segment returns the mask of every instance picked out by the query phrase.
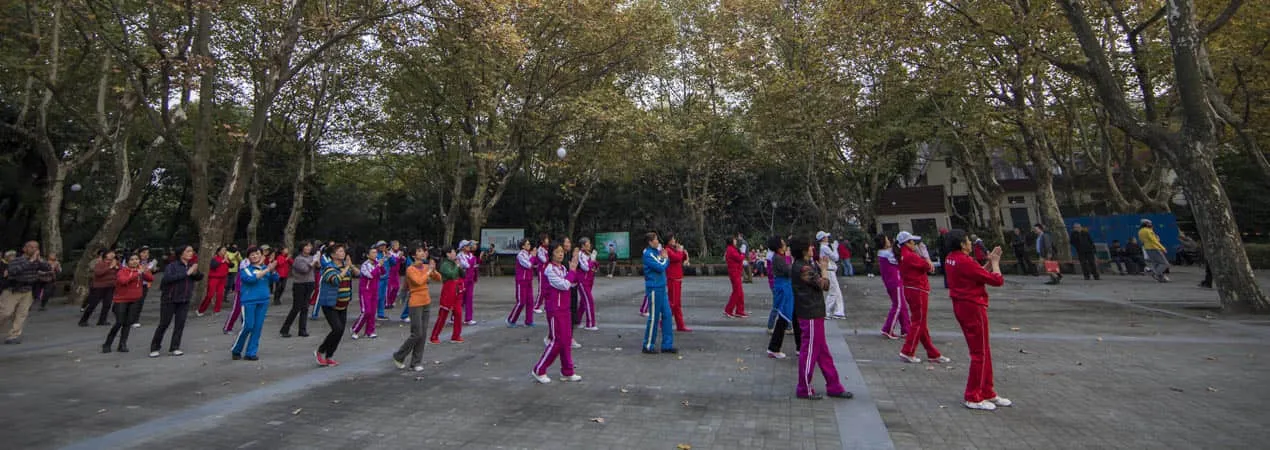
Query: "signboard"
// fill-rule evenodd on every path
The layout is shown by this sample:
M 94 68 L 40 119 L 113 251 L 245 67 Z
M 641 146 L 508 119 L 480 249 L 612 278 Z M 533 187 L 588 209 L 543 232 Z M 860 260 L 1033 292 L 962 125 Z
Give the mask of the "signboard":
M 600 261 L 607 261 L 609 257 L 610 252 L 616 252 L 619 259 L 630 259 L 630 243 L 629 232 L 608 232 L 606 233 L 597 233 L 594 240 L 596 246 L 597 256 Z
M 524 229 L 508 229 L 484 228 L 481 230 L 480 245 L 483 248 L 493 246 L 497 254 L 504 255 L 516 255 L 520 250 L 520 243 L 524 238 Z

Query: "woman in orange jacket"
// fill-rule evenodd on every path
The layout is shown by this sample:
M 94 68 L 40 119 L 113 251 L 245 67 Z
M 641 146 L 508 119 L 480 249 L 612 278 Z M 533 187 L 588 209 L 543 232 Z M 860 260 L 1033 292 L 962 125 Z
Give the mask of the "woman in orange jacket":
M 436 264 L 428 258 L 428 249 L 419 247 L 413 250 L 413 262 L 406 270 L 406 282 L 409 293 L 408 302 L 408 312 L 410 316 L 410 335 L 401 346 L 393 355 L 393 361 L 399 369 L 404 369 L 408 366 L 405 360 L 407 355 L 413 355 L 409 365 L 416 372 L 422 372 L 422 353 L 424 349 L 427 323 L 430 317 L 430 308 L 431 300 L 428 285 L 429 281 L 441 281 L 441 274 L 436 271 Z

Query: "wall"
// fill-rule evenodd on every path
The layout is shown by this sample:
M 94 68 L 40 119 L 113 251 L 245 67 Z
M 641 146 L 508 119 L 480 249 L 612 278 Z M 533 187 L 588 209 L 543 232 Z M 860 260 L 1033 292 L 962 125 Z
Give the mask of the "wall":
M 898 224 L 899 231 L 913 231 L 912 220 L 917 219 L 934 219 L 936 224 L 936 228 L 949 228 L 949 217 L 945 214 L 941 214 L 936 213 L 932 214 L 887 215 L 880 215 L 876 218 L 880 228 L 884 228 L 887 224 L 893 223 Z
M 1155 230 L 1171 259 L 1175 249 L 1180 243 L 1178 227 L 1175 216 L 1170 213 L 1159 213 L 1155 214 L 1129 214 L 1109 216 L 1087 216 L 1064 218 L 1065 225 L 1070 230 L 1073 224 L 1078 223 L 1089 229 L 1091 236 L 1096 243 L 1104 243 L 1109 244 L 1113 240 L 1119 240 L 1122 245 L 1127 242 L 1130 237 L 1136 237 L 1142 219 L 1148 219 L 1152 221 Z

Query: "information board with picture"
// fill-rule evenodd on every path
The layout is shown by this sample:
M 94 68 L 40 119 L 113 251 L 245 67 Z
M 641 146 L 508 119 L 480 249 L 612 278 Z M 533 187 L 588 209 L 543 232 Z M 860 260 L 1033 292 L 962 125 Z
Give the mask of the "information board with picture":
M 483 228 L 481 231 L 481 247 L 493 246 L 497 254 L 504 255 L 512 255 L 517 254 L 520 250 L 519 244 L 524 238 L 524 229 Z
M 607 232 L 605 233 L 597 233 L 594 240 L 597 252 L 597 258 L 601 261 L 608 261 L 610 253 L 616 252 L 618 259 L 630 259 L 630 241 L 629 232 Z

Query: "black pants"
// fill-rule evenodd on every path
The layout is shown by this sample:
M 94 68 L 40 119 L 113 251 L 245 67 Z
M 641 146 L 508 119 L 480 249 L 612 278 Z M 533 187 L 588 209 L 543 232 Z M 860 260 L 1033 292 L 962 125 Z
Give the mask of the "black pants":
M 42 282 L 34 285 L 32 290 L 33 298 L 33 304 L 38 303 L 41 310 L 45 308 L 53 290 L 53 283 L 46 283 Z
M 170 324 L 175 320 L 175 326 L 173 330 L 169 351 L 175 351 L 180 349 L 182 336 L 189 310 L 189 302 L 183 302 L 181 303 L 161 303 L 161 310 L 160 321 L 156 329 L 151 343 L 150 350 L 154 352 L 160 351 L 162 347 L 162 341 Z
M 1020 275 L 1037 275 L 1037 268 L 1035 264 L 1025 252 L 1015 252 L 1018 270 Z
M 780 352 L 783 344 L 786 329 L 792 327 L 794 331 L 794 336 L 797 349 L 801 348 L 801 330 L 796 321 L 792 324 L 781 317 L 778 316 L 769 344 L 768 350 L 772 352 Z
M 1081 267 L 1082 273 L 1087 281 L 1091 276 L 1095 279 L 1100 279 L 1100 275 L 1098 271 L 1097 262 L 1093 253 L 1083 253 L 1078 255 L 1079 260 Z
M 129 323 L 130 325 L 134 323 L 139 323 L 139 318 L 150 288 L 149 286 L 143 286 L 142 291 L 142 296 L 138 299 L 134 308 L 135 310 L 133 317 L 134 317 L 133 321 Z
M 331 329 L 317 351 L 326 358 L 331 358 L 338 347 L 343 335 L 344 330 L 347 326 L 347 310 L 336 310 L 335 307 L 325 306 L 321 306 L 321 310 Z
M 873 274 L 874 261 L 865 260 L 864 265 L 863 271 L 866 276 L 869 275 Z
M 292 323 L 299 317 L 299 334 L 303 336 L 308 334 L 307 329 L 307 322 L 309 301 L 315 286 L 314 282 L 298 282 L 293 284 L 293 303 L 281 329 L 281 334 L 289 334 Z
M 288 277 L 280 277 L 278 281 L 271 286 L 273 290 L 273 305 L 281 305 L 281 298 L 286 286 L 287 281 Z
M 582 315 L 579 306 L 579 287 L 572 287 L 570 290 L 571 304 L 570 309 L 573 328 L 576 327 L 582 323 Z
M 107 315 L 111 307 L 114 289 L 113 287 L 104 287 L 102 288 L 91 288 L 85 303 L 85 309 L 78 324 L 86 325 L 99 303 L 102 307 L 97 325 L 105 325 L 107 320 Z
M 110 330 L 104 345 L 106 347 L 110 347 L 118 334 L 119 338 L 119 347 L 126 347 L 132 323 L 135 323 L 135 312 L 138 308 L 134 301 L 129 303 L 117 303 L 113 304 L 113 310 L 115 318 L 115 322 Z
M 393 356 L 395 361 L 404 361 L 406 356 L 412 356 L 409 366 L 422 366 L 422 357 L 428 332 L 427 327 L 430 320 L 430 306 L 420 306 L 418 307 L 408 307 L 410 322 L 410 334 Z

